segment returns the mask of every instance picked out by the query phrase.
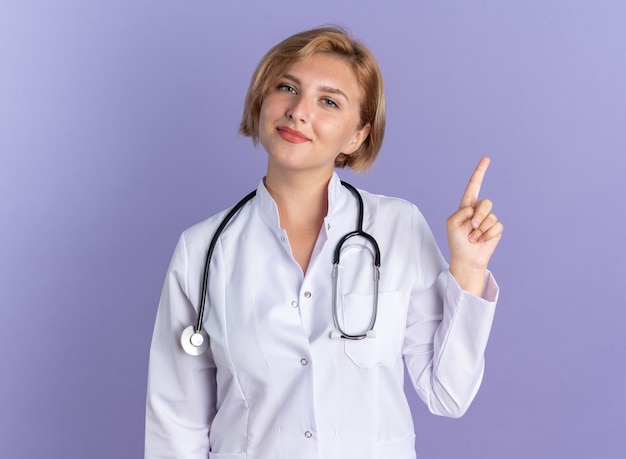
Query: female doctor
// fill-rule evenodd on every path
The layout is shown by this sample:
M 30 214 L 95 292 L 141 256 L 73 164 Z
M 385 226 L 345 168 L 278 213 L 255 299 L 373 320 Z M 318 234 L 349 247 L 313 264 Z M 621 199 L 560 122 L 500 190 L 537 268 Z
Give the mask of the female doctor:
M 484 352 L 493 318 L 498 287 L 486 267 L 503 231 L 488 200 L 479 200 L 478 194 L 489 160 L 483 157 L 470 179 L 459 207 L 446 222 L 451 263 L 445 262 L 421 213 L 407 201 L 349 189 L 334 172 L 338 166 L 365 172 L 374 162 L 382 142 L 385 123 L 385 101 L 380 69 L 370 51 L 339 28 L 318 28 L 291 36 L 268 51 L 255 71 L 247 95 L 240 132 L 261 143 L 268 155 L 267 170 L 253 197 L 238 210 L 214 242 L 203 295 L 203 278 L 208 247 L 226 211 L 188 229 L 180 238 L 169 267 L 158 310 L 150 354 L 146 421 L 145 458 L 282 459 L 415 458 L 413 421 L 403 389 L 405 365 L 416 392 L 433 413 L 453 417 L 462 416 L 477 392 L 483 375 Z M 206 303 L 200 319 L 201 330 L 194 329 L 203 296 Z M 186 353 L 190 340 L 207 351 Z M 202 333 L 198 341 L 184 330 Z

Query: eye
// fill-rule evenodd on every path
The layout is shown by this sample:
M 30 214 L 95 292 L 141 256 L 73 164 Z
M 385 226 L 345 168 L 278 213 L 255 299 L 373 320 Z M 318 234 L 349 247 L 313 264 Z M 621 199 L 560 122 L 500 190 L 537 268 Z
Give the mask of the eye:
M 278 85 L 277 89 L 280 91 L 296 94 L 297 92 L 295 88 L 288 84 L 282 83 Z
M 339 108 L 338 104 L 333 100 L 329 98 L 323 98 L 321 101 L 323 105 L 333 108 Z

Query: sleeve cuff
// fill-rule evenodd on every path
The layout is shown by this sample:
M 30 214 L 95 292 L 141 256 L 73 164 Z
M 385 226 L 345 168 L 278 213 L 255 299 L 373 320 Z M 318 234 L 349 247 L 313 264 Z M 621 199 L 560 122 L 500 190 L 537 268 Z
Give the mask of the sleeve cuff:
M 478 302 L 482 302 L 486 304 L 495 304 L 498 299 L 500 289 L 494 277 L 488 269 L 485 274 L 485 285 L 482 298 L 461 289 L 456 280 L 448 270 L 447 272 L 448 282 L 447 282 L 449 293 L 452 293 L 454 297 L 459 298 L 465 296 L 472 299 L 472 301 Z

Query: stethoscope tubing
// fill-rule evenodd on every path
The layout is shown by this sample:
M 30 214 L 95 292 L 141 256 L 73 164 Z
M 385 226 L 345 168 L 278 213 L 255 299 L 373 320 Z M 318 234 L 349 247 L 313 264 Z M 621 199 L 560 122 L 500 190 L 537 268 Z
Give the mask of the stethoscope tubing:
M 364 206 L 362 198 L 360 194 L 356 188 L 346 182 L 342 181 L 342 185 L 346 187 L 354 196 L 357 200 L 358 206 L 357 229 L 343 236 L 338 243 L 334 251 L 333 266 L 333 299 L 332 303 L 333 315 L 333 320 L 338 333 L 330 334 L 334 338 L 341 338 L 351 340 L 361 340 L 367 337 L 374 337 L 375 333 L 374 329 L 377 317 L 378 309 L 378 296 L 380 276 L 380 270 L 381 258 L 378 244 L 374 237 L 363 231 Z M 372 314 L 367 332 L 358 334 L 351 334 L 345 331 L 339 322 L 339 316 L 337 304 L 340 256 L 344 243 L 353 237 L 362 237 L 369 241 L 374 251 L 374 289 Z
M 205 260 L 205 264 L 203 274 L 203 279 L 197 321 L 193 331 L 199 334 L 202 330 L 202 325 L 204 314 L 208 285 L 210 265 L 214 249 L 221 234 L 227 225 L 238 211 L 250 200 L 256 195 L 256 190 L 253 190 L 236 204 L 223 219 L 214 234 L 209 246 Z
M 333 263 L 333 319 L 337 331 L 331 332 L 331 338 L 342 338 L 350 340 L 359 340 L 369 337 L 375 337 L 374 327 L 376 322 L 378 310 L 378 297 L 381 259 L 379 247 L 374 237 L 363 231 L 364 204 L 361 196 L 357 189 L 346 182 L 341 180 L 341 184 L 353 194 L 358 203 L 357 229 L 343 236 L 338 243 L 335 249 Z M 369 241 L 373 249 L 375 275 L 374 280 L 374 295 L 372 315 L 368 329 L 365 333 L 357 334 L 347 333 L 341 326 L 338 319 L 337 296 L 338 291 L 340 255 L 344 243 L 353 237 L 362 237 Z M 206 254 L 200 298 L 196 324 L 188 327 L 182 332 L 181 341 L 183 348 L 188 354 L 196 356 L 201 354 L 208 349 L 208 334 L 203 329 L 204 314 L 209 281 L 210 264 L 215 247 L 220 236 L 228 224 L 242 207 L 256 195 L 255 189 L 238 202 L 227 214 L 223 219 L 213 235 Z

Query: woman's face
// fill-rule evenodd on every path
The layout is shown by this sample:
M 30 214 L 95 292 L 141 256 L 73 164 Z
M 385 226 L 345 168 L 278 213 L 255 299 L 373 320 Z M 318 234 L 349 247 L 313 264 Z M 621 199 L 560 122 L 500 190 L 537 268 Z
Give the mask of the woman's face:
M 316 54 L 291 68 L 284 74 L 274 81 L 265 95 L 261 108 L 259 123 L 259 139 L 269 155 L 269 169 L 278 167 L 285 171 L 300 171 L 313 170 L 333 173 L 335 159 L 339 153 L 350 154 L 356 151 L 369 132 L 370 125 L 360 127 L 360 105 L 359 86 L 353 71 L 349 64 L 343 58 L 326 54 Z

